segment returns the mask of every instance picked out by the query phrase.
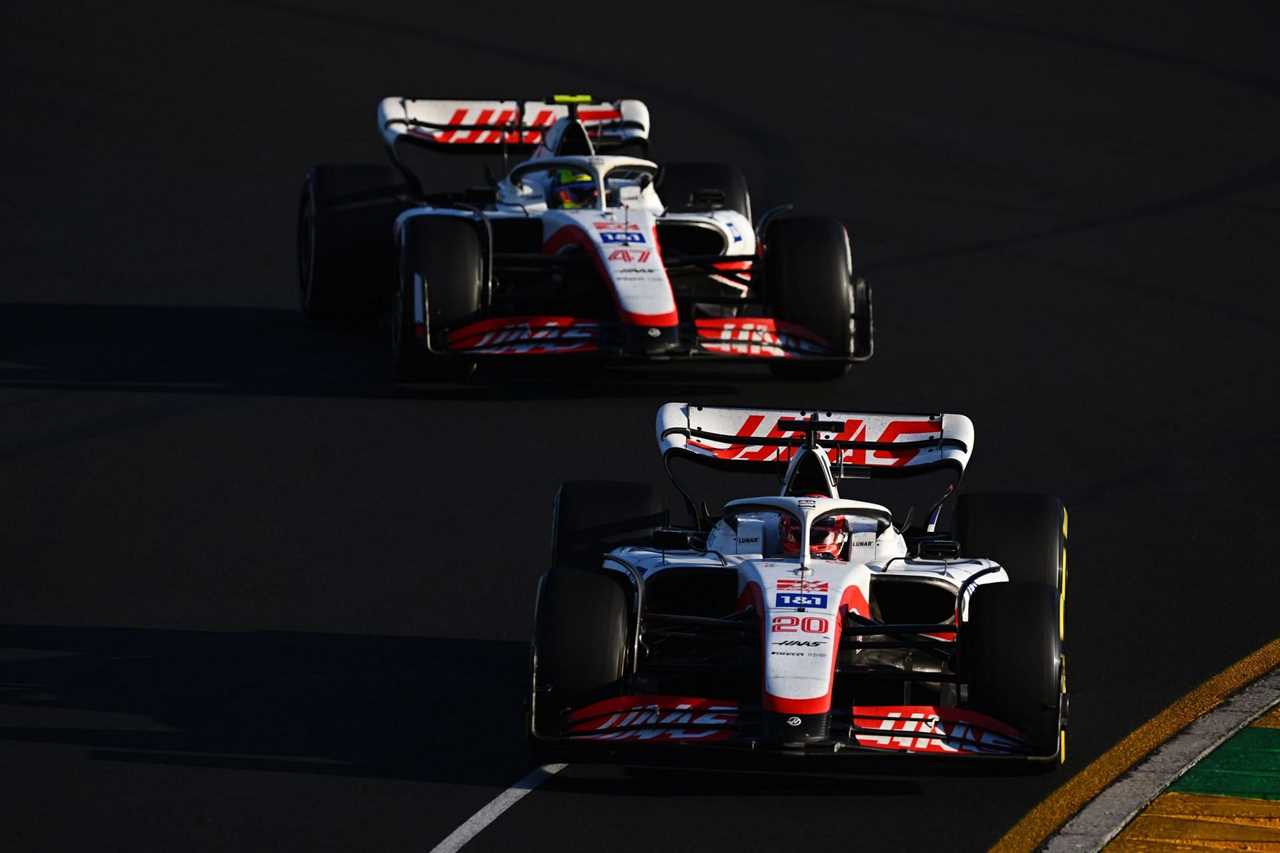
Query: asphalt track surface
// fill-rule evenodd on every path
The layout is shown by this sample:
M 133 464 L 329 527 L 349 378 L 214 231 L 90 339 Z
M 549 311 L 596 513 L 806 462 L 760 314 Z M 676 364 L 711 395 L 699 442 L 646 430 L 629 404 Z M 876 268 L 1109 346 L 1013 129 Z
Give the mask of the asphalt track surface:
M 518 725 L 535 584 L 546 563 L 551 498 L 561 478 L 662 479 L 651 430 L 655 405 L 669 399 L 967 412 L 979 431 L 968 487 L 1058 492 L 1071 508 L 1071 757 L 1065 773 L 1032 779 L 828 779 L 626 774 L 571 766 L 477 836 L 472 848 L 753 849 L 854 843 L 860 849 L 985 848 L 1061 780 L 1186 690 L 1277 635 L 1276 271 L 1280 264 L 1280 85 L 1274 4 L 1151 3 L 1149 10 L 1077 3 L 1058 13 L 939 3 L 793 4 L 745 15 L 660 3 L 508 10 L 492 3 L 83 3 L 72 7 L 8 0 L 0 13 L 2 60 L 0 371 L 0 841 L 7 850 L 427 849 L 530 768 Z M 785 200 L 842 217 L 854 235 L 857 264 L 875 285 L 879 355 L 840 383 L 780 385 L 746 369 L 574 377 L 497 377 L 473 386 L 395 388 L 382 378 L 378 347 L 357 335 L 307 329 L 294 309 L 293 220 L 301 172 L 311 162 L 379 160 L 373 107 L 386 94 L 538 95 L 555 89 L 641 96 L 650 103 L 662 158 L 736 160 L 749 174 L 758 208 Z M 460 161 L 457 183 L 476 183 L 478 167 Z

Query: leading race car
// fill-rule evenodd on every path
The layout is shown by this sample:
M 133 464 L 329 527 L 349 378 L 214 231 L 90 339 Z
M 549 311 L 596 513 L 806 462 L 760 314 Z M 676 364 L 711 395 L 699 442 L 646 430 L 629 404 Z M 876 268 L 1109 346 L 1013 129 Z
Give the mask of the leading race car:
M 396 371 L 404 379 L 465 375 L 479 359 L 500 356 L 596 356 L 657 361 L 689 358 L 753 359 L 771 362 L 778 374 L 808 378 L 835 378 L 874 352 L 870 288 L 854 274 L 848 235 L 839 220 L 770 212 L 754 225 L 747 183 L 738 168 L 722 163 L 656 163 L 648 159 L 650 112 L 640 100 L 594 101 L 586 96 L 558 96 L 543 100 L 449 100 L 386 98 L 378 109 L 378 123 L 393 165 L 319 165 L 307 172 L 300 203 L 298 242 L 301 308 L 312 319 L 385 314 Z M 426 176 L 443 154 L 487 154 L 507 165 L 511 153 L 529 154 L 497 180 L 486 165 L 487 185 L 454 192 L 436 192 Z
M 648 484 L 573 481 L 560 487 L 554 516 L 553 565 L 538 585 L 527 730 L 541 759 L 630 763 L 740 760 L 757 767 L 771 757 L 841 760 L 862 771 L 880 765 L 990 772 L 994 764 L 1015 771 L 1052 769 L 1065 759 L 1068 704 L 1064 655 L 1067 515 L 1058 498 L 1019 494 L 960 494 L 955 507 L 953 533 L 938 530 L 944 503 L 955 491 L 974 447 L 973 424 L 961 414 L 904 415 L 713 407 L 668 402 L 657 413 L 658 442 L 668 468 L 679 458 L 727 470 L 781 470 L 779 493 L 730 501 L 712 518 L 676 483 L 697 523 L 676 529 Z M 841 496 L 842 482 L 929 473 L 948 484 L 919 527 L 877 503 Z

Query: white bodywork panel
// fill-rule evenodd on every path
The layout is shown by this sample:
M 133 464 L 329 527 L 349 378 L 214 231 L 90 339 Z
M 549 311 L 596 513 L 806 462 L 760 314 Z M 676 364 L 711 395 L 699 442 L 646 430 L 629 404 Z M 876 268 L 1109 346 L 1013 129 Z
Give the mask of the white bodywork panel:
M 680 318 L 658 241 L 658 220 L 696 222 L 721 234 L 728 256 L 754 257 L 757 245 L 751 221 L 735 210 L 721 210 L 696 214 L 667 214 L 652 181 L 659 167 L 652 161 L 622 156 L 554 156 L 552 149 L 540 144 L 531 156 L 497 184 L 497 201 L 493 208 L 477 212 L 451 207 L 418 206 L 405 212 L 396 220 L 395 233 L 398 242 L 404 222 L 417 216 L 437 216 L 540 219 L 543 227 L 543 251 L 549 254 L 574 250 L 587 252 L 596 263 L 598 274 L 612 285 L 613 300 L 621 320 L 630 325 L 656 329 L 675 327 Z M 395 114 L 438 123 L 462 116 L 466 110 L 478 110 L 475 117 L 455 124 L 496 122 L 514 108 L 514 102 L 485 102 L 484 107 L 463 107 L 464 102 L 385 99 L 378 116 L 389 142 L 402 133 L 421 136 L 424 131 L 396 123 Z M 591 175 L 598 187 L 599 205 L 589 208 L 559 209 L 547 204 L 555 173 L 563 170 Z M 648 113 L 642 102 L 622 100 L 615 112 L 625 120 L 642 123 L 647 135 Z M 435 143 L 476 143 L 486 138 L 475 132 L 432 131 L 430 138 Z M 573 122 L 562 117 L 545 132 L 545 142 L 552 146 Z M 546 105 L 537 115 L 567 116 L 564 105 Z M 592 111 L 584 107 L 577 113 L 585 126 Z M 482 111 L 490 114 L 481 121 Z
M 594 254 L 602 275 L 612 282 L 618 309 L 626 319 L 637 325 L 672 325 L 677 322 L 675 298 L 659 253 L 655 214 L 640 206 L 635 210 L 549 210 L 542 215 L 545 251 L 554 252 L 574 247 Z
M 765 691 L 769 698 L 800 701 L 822 698 L 831 689 L 842 609 L 868 618 L 872 582 L 877 575 L 891 575 L 898 581 L 911 579 L 951 585 L 957 590 L 971 577 L 985 571 L 967 590 L 959 617 L 966 620 L 968 600 L 975 586 L 1008 581 L 1008 575 L 991 560 L 908 560 L 906 542 L 895 528 L 882 522 L 890 511 L 878 504 L 839 498 L 763 497 L 730 502 L 724 509 L 726 516 L 741 512 L 777 510 L 788 512 L 800 519 L 804 534 L 799 553 L 809 555 L 808 532 L 812 519 L 838 510 L 852 518 L 850 561 L 764 555 L 776 550 L 767 523 L 753 518 L 738 521 L 738 532 L 723 518 L 708 532 L 707 551 L 665 551 L 633 547 L 618 549 L 611 554 L 634 568 L 643 578 L 684 569 L 729 568 L 736 572 L 740 604 L 753 603 L 761 613 Z M 621 567 L 606 558 L 605 567 Z

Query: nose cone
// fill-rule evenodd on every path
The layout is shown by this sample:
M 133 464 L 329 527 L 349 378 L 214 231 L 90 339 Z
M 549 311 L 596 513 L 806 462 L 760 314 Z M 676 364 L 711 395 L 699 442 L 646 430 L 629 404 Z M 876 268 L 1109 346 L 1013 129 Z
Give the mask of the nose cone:
M 801 747 L 815 743 L 829 740 L 830 714 L 789 714 L 770 712 L 765 715 L 765 737 L 769 740 L 777 741 L 781 747 Z
M 658 327 L 630 326 L 624 328 L 624 347 L 626 352 L 649 357 L 657 357 L 674 354 L 682 350 L 678 326 Z

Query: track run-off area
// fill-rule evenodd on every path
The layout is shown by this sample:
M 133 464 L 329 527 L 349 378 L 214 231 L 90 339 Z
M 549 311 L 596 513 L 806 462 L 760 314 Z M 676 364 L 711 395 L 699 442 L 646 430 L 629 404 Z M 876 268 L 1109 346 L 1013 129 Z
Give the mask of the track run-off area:
M 1269 552 L 1277 509 L 1276 269 L 1280 267 L 1280 13 L 1261 3 L 1077 6 L 1054 12 L 990 3 L 872 2 L 799 4 L 761 14 L 660 2 L 634 6 L 309 2 L 85 3 L 66 8 L 15 0 L 0 11 L 4 252 L 0 252 L 0 589 L 0 844 L 11 850 L 429 850 L 534 770 L 520 728 L 534 590 L 547 561 L 552 498 L 561 479 L 664 480 L 653 437 L 653 412 L 665 400 L 967 413 L 978 436 L 965 488 L 1058 493 L 1072 513 L 1068 645 L 1072 709 L 1068 766 L 1043 778 L 945 778 L 650 774 L 568 765 L 517 800 L 470 840 L 466 850 L 566 848 L 738 850 L 855 843 L 860 850 L 987 849 L 1091 762 L 1220 672 L 1277 637 L 1275 558 Z M 568 376 L 491 376 L 467 385 L 397 387 L 388 381 L 377 341 L 305 326 L 295 307 L 294 220 L 301 174 L 312 163 L 380 160 L 373 110 L 381 96 L 535 96 L 556 91 L 642 97 L 651 108 L 658 159 L 735 161 L 747 172 L 757 212 L 784 202 L 842 218 L 853 239 L 856 266 L 875 286 L 877 356 L 837 383 L 779 383 L 752 369 L 682 368 Z M 478 164 L 455 164 L 457 187 L 483 181 Z

